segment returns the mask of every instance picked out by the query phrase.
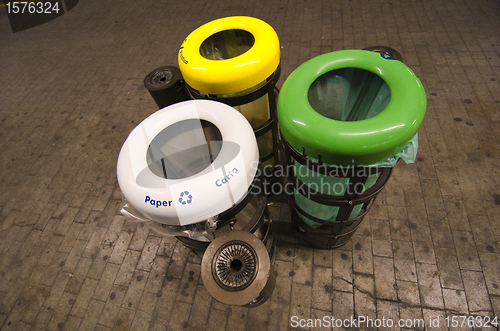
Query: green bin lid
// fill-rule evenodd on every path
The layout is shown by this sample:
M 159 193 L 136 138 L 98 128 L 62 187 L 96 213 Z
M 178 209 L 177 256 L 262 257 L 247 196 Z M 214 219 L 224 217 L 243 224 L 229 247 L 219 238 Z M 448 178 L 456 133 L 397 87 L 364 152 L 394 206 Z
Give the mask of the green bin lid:
M 288 77 L 283 85 L 278 98 L 278 117 L 280 129 L 284 138 L 296 150 L 315 160 L 321 156 L 323 162 L 331 165 L 344 166 L 371 165 L 399 153 L 417 132 L 425 114 L 426 108 L 426 96 L 422 84 L 413 71 L 401 62 L 384 54 L 362 50 L 343 50 L 321 55 L 302 64 Z M 380 113 L 365 119 L 348 121 L 329 118 L 319 113 L 312 107 L 308 96 L 310 88 L 317 78 L 332 71 L 345 68 L 356 68 L 370 72 L 380 77 L 390 89 L 390 100 Z

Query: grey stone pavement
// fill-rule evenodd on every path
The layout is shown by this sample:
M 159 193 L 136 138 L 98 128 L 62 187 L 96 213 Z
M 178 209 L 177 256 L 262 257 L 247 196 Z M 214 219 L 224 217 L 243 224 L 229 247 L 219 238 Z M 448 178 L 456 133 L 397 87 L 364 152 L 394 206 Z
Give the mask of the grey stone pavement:
M 447 330 L 446 318 L 461 324 L 452 330 L 473 330 L 458 316 L 474 316 L 475 323 L 500 315 L 500 58 L 500 3 L 495 0 L 388 0 L 327 0 L 115 1 L 82 0 L 73 10 L 49 23 L 13 34 L 4 7 L 0 9 L 0 330 L 288 330 L 310 318 L 354 319 L 360 316 L 394 322 L 393 331 L 401 318 L 409 330 L 418 329 L 410 324 L 424 318 L 426 330 Z M 282 74 L 278 87 L 297 66 L 315 56 L 336 50 L 381 45 L 396 48 L 425 85 L 428 101 L 427 114 L 419 132 L 420 150 L 416 164 L 398 163 L 390 181 L 350 242 L 337 250 L 316 250 L 297 241 L 289 230 L 290 214 L 287 204 L 278 202 L 270 206 L 278 239 L 276 259 L 277 283 L 273 297 L 261 307 L 250 309 L 224 305 L 211 298 L 200 280 L 200 258 L 171 238 L 161 237 L 136 223 L 127 222 L 119 213 L 122 203 L 115 173 L 118 151 L 130 131 L 157 107 L 143 85 L 144 76 L 157 67 L 176 64 L 176 53 L 184 37 L 207 21 L 231 15 L 249 15 L 265 20 L 277 31 L 282 47 Z M 362 324 L 359 329 L 375 329 Z

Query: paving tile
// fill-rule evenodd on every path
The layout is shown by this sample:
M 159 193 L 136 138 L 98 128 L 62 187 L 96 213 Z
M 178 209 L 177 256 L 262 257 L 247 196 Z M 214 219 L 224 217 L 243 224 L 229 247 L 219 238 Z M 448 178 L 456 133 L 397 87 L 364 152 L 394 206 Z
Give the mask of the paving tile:
M 154 323 L 162 325 L 166 328 L 168 325 L 173 308 L 174 308 L 175 302 L 172 298 L 177 294 L 179 287 L 180 283 L 180 279 L 173 279 L 169 280 L 167 279 L 162 288 L 156 306 L 154 314 L 155 318 L 152 323 Z
M 413 251 L 412 247 L 405 242 L 401 241 L 393 241 L 394 267 L 395 269 L 396 279 L 403 280 L 412 281 L 416 282 L 417 280 Z
M 226 329 L 227 319 L 225 312 L 215 309 L 211 309 L 209 315 L 207 325 L 207 329 L 216 330 L 224 330 Z
M 69 316 L 65 322 L 62 328 L 62 330 L 75 330 L 79 329 L 79 327 L 82 321 L 82 319 L 74 316 Z M 58 327 L 59 329 L 59 324 Z
M 33 328 L 36 329 L 43 329 L 46 327 L 50 320 L 54 311 L 55 310 L 42 309 L 38 314 L 34 323 L 33 324 Z
M 410 225 L 408 219 L 389 219 L 390 223 L 390 228 L 391 238 L 392 240 L 405 241 L 411 241 L 411 234 L 409 225 Z
M 371 218 L 380 219 L 388 219 L 387 200 L 385 199 L 386 195 L 386 194 L 385 190 L 382 190 L 378 195 L 373 204 L 371 209 L 370 210 L 370 216 Z
M 311 286 L 305 285 L 298 283 L 293 282 L 291 290 L 290 313 L 289 311 L 290 316 L 296 316 L 300 319 L 305 319 L 310 318 L 311 310 Z
M 415 224 L 425 224 L 427 218 L 425 205 L 422 193 L 418 192 L 405 192 L 406 210 L 408 216 L 408 220 Z
M 159 295 L 156 293 L 143 292 L 140 301 L 139 305 L 137 309 L 141 311 L 143 311 L 151 315 L 154 311 Z
M 109 262 L 114 263 L 121 264 L 127 252 L 127 248 L 132 238 L 133 233 L 131 232 L 126 232 L 122 231 L 119 236 L 114 246 L 113 251 L 109 259 Z
M 123 308 L 119 308 L 116 320 L 113 327 L 114 330 L 130 330 L 132 326 L 135 316 L 137 313 L 136 311 L 125 308 L 121 307 Z
M 297 283 L 305 284 L 310 286 L 312 283 L 312 271 L 313 253 L 313 249 L 309 247 L 296 245 L 295 249 L 295 253 L 296 257 L 294 260 L 293 275 L 293 281 Z
M 464 315 L 469 313 L 466 296 L 464 291 L 447 289 L 443 289 L 443 297 L 446 309 L 450 311 L 455 315 L 464 314 Z
M 315 266 L 313 268 L 313 275 L 311 302 L 311 308 L 315 309 L 324 310 L 329 310 L 332 304 L 331 293 L 333 292 L 332 279 L 332 270 L 333 269 Z
M 311 312 L 311 321 L 310 321 L 305 325 L 309 324 L 312 329 L 325 331 L 326 330 L 332 330 L 331 326 L 332 324 L 331 320 L 331 316 L 326 312 L 321 310 L 316 309 L 312 309 Z
M 140 302 L 141 298 L 149 273 L 140 270 L 136 270 L 131 278 L 130 284 L 128 284 L 128 289 L 122 304 L 122 306 L 133 310 L 137 309 Z
M 141 251 L 148 237 L 150 230 L 148 226 L 146 226 L 143 222 L 139 223 L 130 243 L 128 248 L 134 250 L 136 250 Z
M 271 305 L 262 305 L 248 310 L 246 316 L 243 320 L 246 324 L 246 329 L 251 330 L 260 330 L 265 329 L 270 327 L 272 315 L 273 315 L 273 311 Z M 225 314 L 226 318 L 227 320 L 229 316 L 232 313 L 232 309 L 231 307 L 222 314 L 221 314 L 223 319 Z M 228 326 L 226 323 L 226 329 Z
M 94 330 L 97 326 L 98 321 L 101 314 L 105 306 L 105 302 L 93 299 L 92 299 L 89 304 L 88 308 L 84 316 L 78 329 L 83 331 L 86 330 Z
M 440 310 L 423 309 L 423 317 L 425 324 L 426 330 L 448 330 L 448 328 L 445 321 L 446 315 L 444 311 Z
M 369 275 L 356 274 L 354 281 L 354 313 L 358 316 L 363 316 L 370 319 L 376 319 L 376 308 L 375 289 L 374 278 Z
M 70 313 L 75 316 L 83 318 L 96 288 L 98 284 L 97 280 L 86 278 L 79 293 L 76 298 Z
M 144 291 L 154 293 L 156 293 L 161 290 L 165 274 L 171 258 L 166 258 L 160 255 L 157 255 L 152 264 L 152 266 Z
M 341 292 L 335 291 L 332 297 L 333 304 L 332 315 L 336 319 L 342 319 L 340 320 L 349 319 L 354 316 L 354 297 L 352 293 Z
M 99 222 L 97 222 L 100 216 L 100 212 L 91 212 L 85 223 L 84 223 L 82 228 L 79 234 L 78 239 L 88 241 L 91 237 L 98 223 Z
M 500 297 L 498 296 L 491 296 L 491 302 L 495 316 L 499 316 L 500 314 Z
M 115 279 L 115 284 L 118 285 L 125 286 L 125 287 L 129 285 L 132 278 L 135 267 L 140 256 L 140 252 L 134 251 L 132 250 L 128 250 L 117 276 Z
M 292 277 L 281 277 L 277 276 L 275 289 L 273 295 L 269 301 L 269 305 L 262 305 L 262 309 L 267 309 L 267 316 L 266 320 L 268 323 L 268 328 L 275 329 L 279 329 L 284 327 L 290 324 L 290 318 L 288 309 L 289 309 L 291 297 L 290 295 L 292 286 Z M 331 306 L 324 309 L 326 310 L 331 309 Z M 228 328 L 231 325 L 228 320 Z
M 43 266 L 48 266 L 57 252 L 58 246 L 60 245 L 54 244 L 48 244 L 45 248 L 41 257 L 37 264 L 39 264 Z
M 500 254 L 481 252 L 479 254 L 481 262 L 483 274 L 487 285 L 489 295 L 500 295 Z
M 397 300 L 396 287 L 396 283 L 394 269 L 394 261 L 388 258 L 374 257 L 374 270 L 375 292 L 377 299 Z
M 92 207 L 95 203 L 97 199 L 96 197 L 88 195 L 85 199 L 81 207 L 76 210 L 78 211 L 75 216 L 74 221 L 80 223 L 85 223 L 92 209 Z
M 381 300 L 377 300 L 377 322 L 375 323 L 380 323 L 380 327 L 378 327 L 378 330 L 391 330 L 398 329 L 397 324 L 399 317 L 399 310 L 397 302 Z
M 96 227 L 88 243 L 82 256 L 88 258 L 95 258 L 99 252 L 101 244 L 105 235 L 106 235 L 107 230 L 106 228 Z
M 59 302 L 60 298 L 64 291 L 71 277 L 71 274 L 61 271 L 58 274 L 53 286 L 50 288 L 50 292 L 49 294 L 43 303 L 43 307 L 47 308 L 52 307 L 52 308 L 56 307 L 57 303 Z
M 73 245 L 70 251 L 69 252 L 63 267 L 63 270 L 69 272 L 73 272 L 77 266 L 84 251 L 87 244 L 87 242 L 82 240 L 77 240 Z
M 37 313 L 39 311 L 44 300 L 48 295 L 47 287 L 43 286 L 37 286 L 35 287 L 27 287 L 22 291 L 16 300 L 15 304 L 8 314 L 4 328 L 13 330 L 18 329 L 25 323 L 33 323 Z
M 79 208 L 69 207 L 66 211 L 64 215 L 58 225 L 54 233 L 60 235 L 66 235 L 66 234 L 75 218 L 75 217 L 79 210 Z
M 150 236 L 146 241 L 141 257 L 140 257 L 137 265 L 136 268 L 139 269 L 147 271 L 151 270 L 151 267 L 155 258 L 161 239 L 157 237 Z
M 443 288 L 454 289 L 459 290 L 463 290 L 462 277 L 458 261 L 455 249 L 449 248 L 436 248 L 436 259 L 440 277 L 441 284 Z
M 93 260 L 93 262 L 87 274 L 87 278 L 88 277 L 96 279 L 100 279 L 104 271 L 107 264 L 107 262 L 113 250 L 112 248 L 107 245 L 101 245 L 100 249 L 97 254 L 92 256 Z
M 161 238 L 161 242 L 158 249 L 157 254 L 164 257 L 171 257 L 174 251 L 175 245 L 177 241 L 176 237 L 171 237 L 165 236 Z
M 330 250 L 314 250 L 313 253 L 313 264 L 317 266 L 327 267 L 327 268 L 332 266 L 332 254 Z
M 110 327 L 110 328 L 114 326 L 118 318 L 118 314 L 127 289 L 121 286 L 113 285 L 111 289 L 111 292 L 108 298 L 100 316 L 98 324 L 105 326 Z
M 92 263 L 92 259 L 82 258 L 79 261 L 79 262 L 74 271 L 70 275 L 70 279 L 66 287 L 65 291 L 71 293 L 76 294 L 79 292 L 82 285 L 84 281 Z
M 75 301 L 76 297 L 75 295 L 70 293 L 64 292 L 61 297 L 49 322 L 48 323 L 46 329 L 49 330 L 56 330 L 62 328 L 68 316 L 67 316 L 71 309 Z
M 152 316 L 150 313 L 143 311 L 138 310 L 135 314 L 133 322 L 130 329 L 131 330 L 139 331 L 148 329 Z
M 200 272 L 200 268 L 198 264 L 187 263 L 183 273 L 180 286 L 180 290 L 177 294 L 176 301 L 190 303 L 192 304 L 194 299 L 197 287 L 196 285 L 201 277 Z
M 167 279 L 174 278 L 181 279 L 185 266 L 187 260 L 190 252 L 190 250 L 183 245 L 182 245 L 180 241 L 177 241 L 175 248 L 169 263 L 166 275 Z
M 393 175 L 390 179 L 386 185 L 387 192 L 386 194 L 387 204 L 391 206 L 406 206 L 404 191 L 404 190 L 399 180 L 396 176 Z
M 333 272 L 332 285 L 334 290 L 339 291 L 352 292 L 353 290 L 352 283 L 353 285 L 352 254 L 353 253 L 342 251 L 333 250 Z
M 404 220 L 408 219 L 408 215 L 407 211 L 406 206 L 398 206 L 388 205 L 387 207 L 388 211 L 388 215 L 390 219 L 403 220 Z
M 445 205 L 450 226 L 451 229 L 454 230 L 471 231 L 471 229 L 463 203 L 461 198 L 451 196 L 447 196 L 443 199 L 445 200 Z
M 451 231 L 447 216 L 445 211 L 428 211 L 429 224 L 433 241 L 435 247 L 443 247 L 454 248 L 453 236 Z
M 488 253 L 491 252 L 500 253 L 500 248 L 490 225 L 489 217 L 481 215 L 470 215 L 469 218 L 475 243 L 476 243 L 476 248 L 478 252 L 484 252 Z
M 380 241 L 389 239 L 390 237 L 390 224 L 388 220 L 381 220 L 370 217 L 371 231 L 372 241 L 376 240 L 380 240 Z
M 443 203 L 443 198 L 440 192 L 439 186 L 438 182 L 434 179 L 422 179 L 421 181 L 423 194 L 425 203 L 427 209 L 433 209 L 442 210 L 444 206 Z
M 400 281 L 398 280 L 396 284 L 397 288 L 398 297 L 401 302 L 411 306 L 420 306 L 420 301 L 418 285 L 417 283 L 405 281 Z
M 56 252 L 50 264 L 45 270 L 43 275 L 40 281 L 41 284 L 51 287 L 54 283 L 66 261 L 67 255 L 66 253 Z
M 109 227 L 107 232 L 102 242 L 103 245 L 109 245 L 111 248 L 115 245 L 118 238 L 120 234 L 122 228 L 125 221 L 125 218 L 122 216 L 115 215 L 111 224 Z
M 78 237 L 83 226 L 82 224 L 76 223 L 72 223 L 60 246 L 59 246 L 58 250 L 64 252 L 69 253 L 71 249 L 77 240 Z
M 479 258 L 476 249 L 475 244 L 472 233 L 464 231 L 453 231 L 453 237 L 456 247 L 457 251 L 457 255 L 461 270 L 473 270 L 480 271 L 481 269 Z
M 426 155 L 419 149 L 419 156 L 417 160 L 416 164 L 418 171 L 419 177 L 427 179 L 426 189 L 427 193 L 434 186 L 433 182 L 437 179 L 437 176 L 434 168 L 434 164 L 432 162 L 431 155 Z M 419 143 L 424 140 L 420 137 L 424 135 L 423 134 L 423 129 L 420 129 Z M 423 193 L 424 187 L 422 182 L 419 183 L 421 187 Z M 432 196 L 427 197 L 432 199 Z
M 113 192 L 114 187 L 112 186 L 104 186 L 103 188 L 99 190 L 99 193 L 98 198 L 92 207 L 92 210 L 103 211 L 104 211 L 105 208 L 107 204 L 108 200 Z
M 470 314 L 473 314 L 482 312 L 491 311 L 491 307 L 490 300 L 488 300 L 487 288 L 482 273 L 474 271 L 463 271 L 462 274 L 467 300 L 468 305 Z
M 352 241 L 354 249 L 352 254 L 353 268 L 353 272 L 358 273 L 373 274 L 373 270 L 372 247 L 370 237 L 362 235 L 353 235 Z
M 425 322 L 421 308 L 417 308 L 409 306 L 405 304 L 400 304 L 399 307 L 400 314 L 400 318 L 403 322 L 401 324 L 402 326 L 401 330 L 425 330 Z
M 420 301 L 422 306 L 437 309 L 443 309 L 444 307 L 442 295 L 440 279 L 438 269 L 436 265 L 431 264 L 417 263 L 416 265 L 418 278 L 420 297 Z
M 212 298 L 211 296 L 203 285 L 198 285 L 196 290 L 195 299 L 194 299 L 188 322 L 189 327 L 195 329 L 204 329 L 207 324 Z M 228 319 L 228 325 L 231 325 L 231 329 L 237 330 L 239 325 L 244 325 L 241 320 L 244 320 L 245 316 L 245 309 L 243 308 L 235 307 L 232 311 L 235 315 L 235 320 L 234 325 L 231 321 L 231 318 Z M 237 309 L 241 310 L 241 313 L 236 313 L 235 310 L 239 310 Z
M 414 251 L 415 259 L 418 262 L 434 264 L 436 263 L 434 249 L 430 227 L 423 225 L 416 225 L 412 223 L 411 228 L 411 232 Z

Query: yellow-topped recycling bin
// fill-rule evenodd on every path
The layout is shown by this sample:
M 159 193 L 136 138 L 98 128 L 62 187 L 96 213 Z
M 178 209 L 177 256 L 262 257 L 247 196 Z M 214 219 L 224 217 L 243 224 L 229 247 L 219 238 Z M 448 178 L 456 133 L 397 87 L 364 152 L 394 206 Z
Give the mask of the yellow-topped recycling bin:
M 242 113 L 250 123 L 256 135 L 264 174 L 272 177 L 275 165 L 279 163 L 279 138 L 277 122 L 276 93 L 275 85 L 280 75 L 280 48 L 278 36 L 272 27 L 265 22 L 257 18 L 242 16 L 236 16 L 218 19 L 205 24 L 195 30 L 186 37 L 179 50 L 178 57 L 178 64 L 191 96 L 196 99 L 209 99 L 219 101 L 234 107 Z

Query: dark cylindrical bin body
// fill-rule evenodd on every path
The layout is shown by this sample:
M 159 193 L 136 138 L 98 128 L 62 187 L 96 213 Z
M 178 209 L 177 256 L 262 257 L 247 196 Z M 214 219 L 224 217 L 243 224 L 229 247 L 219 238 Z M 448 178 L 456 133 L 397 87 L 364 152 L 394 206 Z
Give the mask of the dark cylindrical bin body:
M 188 94 L 179 68 L 172 66 L 164 66 L 154 70 L 145 77 L 144 81 L 144 85 L 149 92 L 153 99 L 160 109 L 175 103 L 191 99 Z
M 287 167 L 287 173 L 288 183 L 293 185 L 295 191 L 288 197 L 292 216 L 292 222 L 296 225 L 298 236 L 307 243 L 317 248 L 330 249 L 339 247 L 347 243 L 353 235 L 372 205 L 378 193 L 383 189 L 391 174 L 392 168 L 382 168 L 354 167 L 349 169 L 321 164 L 309 160 L 305 155 L 301 155 L 285 141 L 285 156 L 288 164 L 294 164 L 294 167 Z M 344 192 L 337 195 L 332 195 L 321 192 L 323 180 L 343 188 Z M 312 178 L 319 178 L 321 181 L 309 180 Z M 325 216 L 326 220 L 317 216 Z

